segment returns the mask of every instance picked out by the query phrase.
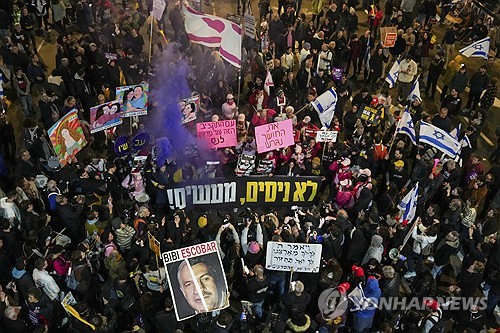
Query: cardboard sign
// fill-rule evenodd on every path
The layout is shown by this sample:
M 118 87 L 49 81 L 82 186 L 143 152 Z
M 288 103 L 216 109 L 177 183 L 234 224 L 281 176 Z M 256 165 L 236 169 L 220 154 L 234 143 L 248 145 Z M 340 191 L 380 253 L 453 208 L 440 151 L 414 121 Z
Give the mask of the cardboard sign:
M 178 321 L 184 320 L 192 317 L 200 313 L 205 313 L 223 309 L 229 307 L 229 293 L 224 271 L 216 242 L 213 241 L 166 252 L 161 255 L 166 269 L 169 286 L 174 305 L 176 317 Z
M 209 149 L 229 147 L 236 146 L 237 142 L 236 120 L 222 120 L 224 121 L 196 123 L 197 128 L 198 144 L 200 147 Z
M 155 254 L 156 255 L 160 256 L 160 242 L 149 232 L 148 233 L 149 246 L 150 248 Z
M 382 113 L 382 109 L 376 109 L 368 106 L 364 106 L 364 108 L 359 110 L 358 113 L 357 117 L 371 124 L 378 124 Z
M 48 134 L 56 154 L 59 159 L 59 164 L 63 167 L 87 144 L 78 116 L 76 108 L 68 113 L 57 122 L 48 130 Z
M 255 136 L 257 145 L 257 149 L 259 153 L 270 151 L 277 149 L 284 148 L 295 144 L 294 140 L 293 123 L 292 119 L 288 119 L 286 120 L 255 127 Z
M 266 261 L 266 269 L 282 271 L 290 271 L 293 269 L 294 272 L 308 272 L 315 273 L 319 272 L 321 262 L 322 244 L 316 244 L 294 243 L 276 242 L 267 242 Z
M 338 132 L 336 131 L 318 131 L 316 137 L 316 142 L 336 142 L 337 140 Z
M 115 127 L 123 123 L 120 114 L 120 103 L 119 99 L 114 101 L 95 106 L 90 108 L 90 125 L 91 133 L 95 133 L 110 128 Z
M 381 35 L 381 39 L 383 47 L 394 47 L 397 37 L 397 28 L 395 27 L 381 27 L 380 29 Z
M 143 115 L 147 114 L 149 88 L 149 84 L 145 83 L 144 84 L 116 87 L 116 99 L 121 101 L 122 105 L 121 112 L 122 113 L 121 118 L 130 117 L 139 115 Z

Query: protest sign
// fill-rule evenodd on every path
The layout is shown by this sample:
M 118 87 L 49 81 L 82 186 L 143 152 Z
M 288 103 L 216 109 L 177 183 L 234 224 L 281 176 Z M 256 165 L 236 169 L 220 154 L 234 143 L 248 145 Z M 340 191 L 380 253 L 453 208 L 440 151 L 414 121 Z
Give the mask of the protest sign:
M 143 83 L 144 84 L 116 87 L 116 99 L 120 101 L 122 105 L 121 110 L 121 116 L 122 118 L 148 114 L 147 113 L 149 88 L 149 84 Z
M 132 137 L 131 144 L 132 150 L 137 151 L 142 149 L 148 145 L 150 141 L 150 135 L 147 133 L 145 132 L 137 134 L 133 139 Z
M 114 145 L 114 149 L 115 153 L 121 156 L 127 155 L 131 150 L 131 148 L 128 142 L 128 137 L 126 136 L 121 136 L 117 138 Z
M 250 13 L 246 12 L 244 14 L 244 26 L 245 36 L 246 36 L 252 39 L 255 39 L 255 31 L 256 21 L 255 16 Z
M 208 148 L 208 149 L 229 147 L 236 146 L 237 142 L 236 127 L 236 120 L 225 120 L 221 121 L 213 122 L 208 122 L 196 123 L 197 127 L 198 145 L 202 148 Z
M 49 136 L 55 152 L 59 160 L 61 167 L 64 167 L 71 159 L 74 156 L 87 144 L 78 116 L 76 108 L 68 113 L 52 126 L 48 131 Z
M 322 245 L 318 244 L 293 243 L 277 242 L 270 242 L 267 243 L 266 260 L 266 269 L 282 271 L 286 271 L 303 272 L 317 273 L 319 270 L 321 261 Z
M 397 28 L 395 27 L 381 27 L 380 29 L 381 35 L 381 39 L 383 47 L 394 47 L 396 39 L 397 39 Z
M 340 82 L 343 74 L 344 70 L 343 68 L 333 67 L 332 70 L 332 76 L 334 81 L 336 82 Z
M 311 138 L 316 138 L 318 130 L 316 129 L 309 128 L 305 128 L 304 131 L 304 135 Z
M 235 172 L 236 176 L 240 177 L 243 176 L 248 176 L 251 174 L 255 167 L 255 159 L 256 159 L 255 155 L 251 155 L 241 154 L 238 157 L 237 166 Z
M 237 24 L 241 24 L 242 16 L 240 15 L 232 14 L 228 13 L 226 17 L 226 19 L 232 22 Z
M 148 236 L 149 246 L 152 251 L 157 255 L 159 256 L 160 254 L 160 242 L 149 232 L 148 231 Z
M 321 187 L 321 177 L 313 176 L 303 176 L 299 178 L 283 176 L 253 176 L 251 177 L 241 177 L 233 180 L 225 178 L 219 178 L 200 180 L 179 184 L 174 184 L 166 190 L 169 204 L 171 209 L 180 209 L 197 207 L 202 208 L 220 209 L 221 208 L 230 209 L 242 206 L 250 207 L 275 206 L 289 206 L 293 205 L 306 206 L 311 206 L 314 202 Z
M 122 124 L 122 120 L 120 116 L 120 103 L 119 99 L 114 101 L 95 106 L 90 108 L 90 125 L 91 133 L 95 133 L 103 130 L 117 126 Z
M 183 124 L 196 120 L 199 107 L 199 96 L 194 96 L 179 101 L 179 108 L 182 114 L 182 119 L 181 124 Z
M 359 118 L 371 124 L 378 124 L 382 113 L 382 109 L 376 109 L 368 106 L 364 106 L 364 107 L 359 109 L 357 116 Z
M 229 306 L 229 293 L 224 271 L 216 242 L 212 241 L 163 253 L 161 255 L 166 269 L 169 286 L 174 305 L 176 317 L 178 321 L 185 320 L 198 314 L 223 309 Z
M 255 136 L 257 145 L 257 149 L 259 153 L 261 153 L 273 150 L 287 147 L 295 144 L 294 139 L 293 122 L 291 118 L 286 120 L 255 127 Z
M 337 140 L 338 132 L 336 131 L 317 131 L 316 136 L 316 142 L 336 142 Z

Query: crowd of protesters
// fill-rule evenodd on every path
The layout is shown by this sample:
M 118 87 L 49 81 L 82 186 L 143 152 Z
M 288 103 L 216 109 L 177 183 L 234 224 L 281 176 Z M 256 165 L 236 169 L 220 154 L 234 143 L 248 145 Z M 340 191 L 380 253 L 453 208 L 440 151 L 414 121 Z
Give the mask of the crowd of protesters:
M 190 42 L 184 30 L 182 3 L 168 3 L 161 20 L 151 22 L 152 1 L 33 0 L 0 2 L 0 68 L 5 96 L 0 115 L 0 329 L 9 332 L 287 332 L 493 332 L 499 328 L 495 316 L 500 297 L 500 248 L 496 240 L 499 227 L 500 191 L 499 145 L 489 156 L 477 155 L 479 136 L 493 108 L 497 91 L 495 64 L 496 27 L 492 18 L 475 9 L 472 2 L 455 4 L 445 0 L 371 2 L 311 0 L 312 17 L 305 16 L 302 0 L 259 0 L 256 39 L 243 39 L 241 83 L 237 71 L 212 50 Z M 147 146 L 147 160 L 137 164 L 131 156 L 119 157 L 112 146 L 119 134 L 148 132 L 147 115 L 112 130 L 89 134 L 89 107 L 114 100 L 116 87 L 152 80 L 155 74 L 154 61 L 164 49 L 166 36 L 190 69 L 186 79 L 192 91 L 198 92 L 201 101 L 196 122 L 236 119 L 238 145 L 216 151 L 217 163 L 207 164 L 196 147 L 184 147 L 164 162 L 155 160 Z M 175 184 L 194 180 L 252 175 L 317 176 L 324 182 L 313 207 L 236 209 L 224 211 L 170 209 L 166 190 Z M 231 306 L 225 310 L 199 314 L 189 320 L 177 322 L 162 262 L 159 266 L 148 244 L 148 232 L 156 237 L 163 252 L 217 239 L 231 297 Z M 413 145 L 406 135 L 394 136 L 395 124 L 406 106 L 417 126 L 422 119 L 449 133 L 462 123 L 458 138 L 469 138 L 458 158 L 450 158 L 429 145 Z M 267 241 L 323 244 L 319 273 L 291 273 L 265 269 Z M 384 297 L 430 298 L 423 309 L 380 309 L 365 306 L 330 319 L 322 316 L 327 305 L 317 301 L 323 291 L 334 287 L 344 296 L 359 286 L 374 304 Z M 49 163 L 54 153 L 46 131 L 73 108 L 77 108 L 88 145 L 62 169 Z M 259 155 L 253 135 L 256 126 L 292 118 L 296 145 Z M 339 132 L 337 142 L 319 143 L 308 132 L 323 127 L 310 103 L 332 86 L 339 97 L 330 129 Z M 461 42 L 464 46 L 489 35 L 492 40 L 489 57 L 474 74 L 457 50 Z M 418 181 L 420 190 L 416 222 L 401 220 L 400 202 Z M 40 39 L 58 35 L 55 68 L 48 68 L 38 54 Z M 485 299 L 483 306 L 449 310 L 439 297 Z M 392 98 L 384 82 L 387 72 L 399 58 L 400 72 Z M 397 27 L 395 47 L 382 47 L 380 27 Z M 377 123 L 367 123 L 357 116 L 366 105 L 381 112 Z M 242 154 L 256 157 L 255 168 L 241 170 L 237 162 Z M 60 304 L 69 291 L 75 297 L 74 313 L 67 313 Z M 415 80 L 419 80 L 423 98 L 406 100 Z M 149 62 L 143 29 L 152 34 L 153 63 Z M 16 133 L 12 118 L 23 118 L 23 134 Z M 250 309 L 241 309 L 240 301 L 251 301 Z M 359 22 L 365 10 L 369 22 Z M 442 94 L 434 95 L 442 79 Z M 397 256 L 389 255 L 392 249 L 400 249 Z M 265 87 L 270 75 L 274 86 Z M 459 22 L 450 25 L 446 15 Z M 193 1 L 193 7 L 200 8 L 200 1 Z

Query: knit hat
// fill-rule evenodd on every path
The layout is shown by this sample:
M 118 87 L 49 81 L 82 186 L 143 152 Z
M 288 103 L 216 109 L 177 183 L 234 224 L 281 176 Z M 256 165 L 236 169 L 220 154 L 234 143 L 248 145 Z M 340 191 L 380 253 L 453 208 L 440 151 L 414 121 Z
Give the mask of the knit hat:
M 251 254 L 256 254 L 258 253 L 260 249 L 260 245 L 255 241 L 253 241 L 249 243 L 248 250 Z
M 346 293 L 350 288 L 350 284 L 347 282 L 346 282 L 339 284 L 337 287 L 338 291 L 341 293 Z
M 119 229 L 121 225 L 122 222 L 120 218 L 118 217 L 116 217 L 111 220 L 111 224 L 114 230 L 115 229 Z
M 363 268 L 355 265 L 353 265 L 351 269 L 355 277 L 363 277 L 365 274 Z
M 204 215 L 203 215 L 199 217 L 197 222 L 199 227 L 202 228 L 203 228 L 207 225 L 208 221 L 206 216 Z
M 379 247 L 381 246 L 383 242 L 383 238 L 379 235 L 373 235 L 371 241 L 371 245 L 373 245 L 373 247 Z
M 315 164 L 316 164 L 320 165 L 321 163 L 321 159 L 319 157 L 315 157 L 312 159 L 312 163 Z
M 361 175 L 364 175 L 368 177 L 371 177 L 371 170 L 366 168 L 367 169 L 360 169 L 359 172 Z
M 439 308 L 439 304 L 436 300 L 432 299 L 426 299 L 428 300 L 424 300 L 424 305 L 430 309 L 433 310 L 437 310 Z
M 307 50 L 311 48 L 311 44 L 309 42 L 305 42 L 303 46 L 303 48 Z

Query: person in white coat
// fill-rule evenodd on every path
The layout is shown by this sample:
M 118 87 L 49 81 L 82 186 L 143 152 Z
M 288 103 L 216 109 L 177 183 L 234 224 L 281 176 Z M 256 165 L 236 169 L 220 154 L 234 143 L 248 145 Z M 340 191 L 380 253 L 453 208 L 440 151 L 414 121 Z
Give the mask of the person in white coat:
M 35 268 L 33 271 L 33 279 L 37 287 L 41 288 L 48 298 L 53 301 L 57 298 L 60 292 L 60 288 L 59 287 L 53 278 L 46 270 L 48 264 L 45 259 L 38 259 L 35 264 Z
M 439 228 L 438 224 L 436 224 L 440 222 L 435 223 L 427 228 L 423 226 L 420 217 L 415 221 L 416 225 L 412 231 L 412 237 L 414 240 L 412 250 L 412 252 L 407 261 L 407 266 L 408 270 L 404 277 L 408 279 L 416 276 L 415 267 L 421 265 L 423 260 L 423 254 L 428 246 L 429 246 L 436 241 Z

